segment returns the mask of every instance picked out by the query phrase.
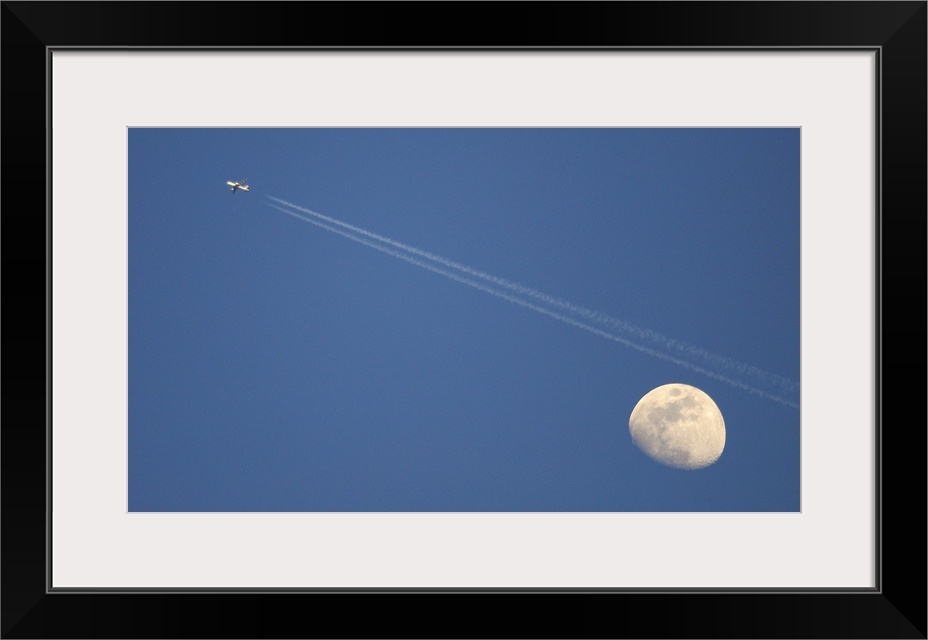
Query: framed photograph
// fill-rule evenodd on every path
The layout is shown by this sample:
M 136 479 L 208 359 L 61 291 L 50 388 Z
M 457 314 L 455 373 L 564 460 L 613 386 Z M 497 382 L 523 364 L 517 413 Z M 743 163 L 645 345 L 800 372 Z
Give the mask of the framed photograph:
M 323 615 L 312 636 L 487 635 L 486 620 L 467 620 L 440 633 L 413 614 L 422 594 L 450 621 L 493 593 L 494 635 L 684 637 L 926 637 L 924 549 L 925 515 L 899 503 L 925 505 L 924 476 L 925 431 L 891 419 L 899 382 L 883 382 L 885 354 L 909 354 L 903 331 L 883 333 L 883 311 L 896 288 L 924 292 L 926 3 L 548 3 L 507 6 L 531 17 L 529 29 L 496 15 L 504 4 L 471 4 L 454 35 L 418 32 L 409 21 L 441 24 L 462 5 L 383 3 L 9 3 L 3 4 L 7 336 L 8 368 L 4 441 L 4 637 L 263 637 L 286 635 L 308 608 L 373 607 L 372 616 Z M 551 618 L 526 627 L 526 617 L 556 596 Z M 41 339 L 46 358 L 18 356 Z M 46 412 L 25 411 L 41 387 Z

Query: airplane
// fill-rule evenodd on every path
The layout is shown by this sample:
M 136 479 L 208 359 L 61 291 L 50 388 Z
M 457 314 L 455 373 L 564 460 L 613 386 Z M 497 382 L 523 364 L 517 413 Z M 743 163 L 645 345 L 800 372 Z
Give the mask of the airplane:
M 231 188 L 233 196 L 236 190 L 240 190 L 248 192 L 250 188 L 248 185 L 242 184 L 246 181 L 241 181 L 231 182 L 233 181 L 227 181 L 227 186 L 228 184 Z

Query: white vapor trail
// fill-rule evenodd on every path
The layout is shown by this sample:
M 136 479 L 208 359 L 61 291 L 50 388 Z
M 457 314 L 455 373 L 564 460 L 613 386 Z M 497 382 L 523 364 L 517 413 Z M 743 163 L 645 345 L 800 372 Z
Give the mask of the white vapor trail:
M 323 221 L 429 260 L 468 275 L 494 284 L 509 290 L 609 327 L 637 340 L 649 343 L 688 360 L 698 359 L 706 366 L 729 371 L 739 376 L 754 379 L 756 384 L 776 394 L 794 395 L 798 390 L 798 383 L 737 361 L 731 358 L 717 355 L 647 329 L 643 329 L 629 323 L 549 295 L 531 288 L 487 273 L 349 224 L 273 196 L 267 196 L 274 201 Z
M 375 235 L 314 213 L 317 218 L 321 218 L 345 228 L 351 228 L 355 233 L 339 229 L 314 219 L 276 205 L 267 203 L 271 207 L 293 217 L 410 263 L 494 296 L 553 318 L 660 359 L 667 361 L 774 401 L 798 409 L 798 404 L 788 399 L 752 386 L 673 356 L 642 345 L 520 298 L 498 290 L 491 287 L 407 254 L 411 253 L 421 255 L 441 264 L 445 264 L 445 259 L 417 250 L 411 251 L 401 244 L 390 241 L 385 244 L 396 246 L 408 253 L 402 252 L 359 236 L 364 236 L 380 238 Z M 301 208 L 271 196 L 275 200 L 297 209 Z

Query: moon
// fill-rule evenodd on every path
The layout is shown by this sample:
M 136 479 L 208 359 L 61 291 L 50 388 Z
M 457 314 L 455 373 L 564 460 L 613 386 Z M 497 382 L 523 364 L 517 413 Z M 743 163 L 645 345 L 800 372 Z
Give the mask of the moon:
M 650 391 L 638 401 L 629 418 L 629 427 L 632 439 L 643 452 L 658 462 L 677 468 L 693 470 L 707 467 L 718 460 L 725 446 L 726 434 L 723 417 L 716 403 L 704 392 L 692 386 L 679 383 L 673 383 L 660 386 Z

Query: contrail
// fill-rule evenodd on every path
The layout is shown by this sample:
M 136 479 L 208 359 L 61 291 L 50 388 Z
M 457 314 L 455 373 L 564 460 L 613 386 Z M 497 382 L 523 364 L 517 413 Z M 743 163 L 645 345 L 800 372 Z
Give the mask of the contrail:
M 523 307 L 527 308 L 660 359 L 665 360 L 752 393 L 794 408 L 800 408 L 797 404 L 785 398 L 764 391 L 683 360 L 635 343 L 629 340 L 542 307 L 512 295 L 508 294 L 401 252 L 363 238 L 278 206 L 268 203 L 269 206 L 293 217 L 410 263 Z
M 707 366 L 731 371 L 740 376 L 753 378 L 759 384 L 776 394 L 794 395 L 799 389 L 798 383 L 724 356 L 720 356 L 650 330 L 640 328 L 632 324 L 549 295 L 518 283 L 494 276 L 465 265 L 338 220 L 273 196 L 267 196 L 274 201 L 355 233 L 438 263 L 449 268 L 486 281 L 592 321 L 607 325 L 640 341 L 645 341 L 690 360 L 699 359 Z

